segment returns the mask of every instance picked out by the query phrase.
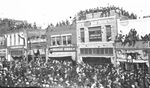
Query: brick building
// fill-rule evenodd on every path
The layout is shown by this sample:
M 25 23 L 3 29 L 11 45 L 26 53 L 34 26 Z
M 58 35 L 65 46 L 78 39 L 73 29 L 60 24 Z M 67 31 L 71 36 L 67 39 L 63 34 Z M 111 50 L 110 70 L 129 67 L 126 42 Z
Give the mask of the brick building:
M 86 19 L 84 20 L 77 21 L 77 30 L 76 28 L 77 34 L 77 53 L 78 61 L 90 62 L 105 63 L 114 63 L 116 62 L 114 56 L 114 43 L 115 37 L 117 34 L 117 14 L 113 13 L 108 17 L 100 17 L 101 15 L 101 13 L 96 13 L 94 14 L 88 14 L 86 15 Z
M 33 59 L 33 58 L 37 59 L 35 58 L 39 57 L 43 59 L 46 59 L 46 53 L 47 45 L 46 38 L 47 40 L 46 33 L 45 32 L 47 31 L 40 29 L 27 29 L 26 34 L 27 32 L 28 45 L 27 43 L 28 49 L 27 47 L 28 53 L 28 61 L 34 60 Z
M 134 69 L 141 68 L 143 70 L 145 69 L 146 72 L 146 68 L 148 72 L 148 68 L 150 64 L 149 63 L 150 55 L 149 57 L 150 53 L 150 45 L 149 40 L 145 40 L 147 41 L 141 39 L 141 36 L 143 36 L 147 34 L 148 37 L 150 32 L 149 31 L 150 25 L 149 27 L 150 19 L 150 18 L 146 18 L 144 19 L 127 20 L 119 20 L 119 18 L 117 22 L 118 28 L 118 33 L 122 35 L 124 35 L 128 34 L 131 29 L 135 29 L 139 38 L 137 38 L 141 41 L 135 41 L 135 44 L 134 45 L 130 45 L 129 43 L 124 44 L 121 42 L 116 42 L 115 45 L 115 49 L 117 61 L 117 63 L 122 65 L 123 66 L 127 68 L 125 69 Z
M 48 40 L 47 39 L 48 49 L 48 58 L 59 59 L 63 59 L 74 60 L 75 62 L 76 58 L 76 26 L 74 22 L 73 24 L 69 25 L 60 26 L 52 28 L 49 28 L 47 34 L 47 38 Z

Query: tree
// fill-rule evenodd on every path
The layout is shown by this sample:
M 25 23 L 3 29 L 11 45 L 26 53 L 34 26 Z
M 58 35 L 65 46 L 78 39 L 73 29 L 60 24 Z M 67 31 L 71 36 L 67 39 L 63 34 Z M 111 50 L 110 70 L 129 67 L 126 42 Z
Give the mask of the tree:
M 65 26 L 66 25 L 64 21 L 62 21 L 62 26 Z
M 56 26 L 57 27 L 60 25 L 57 23 Z
M 36 29 L 37 29 L 36 22 L 34 22 L 33 28 Z
M 66 20 L 66 25 L 69 25 L 70 24 L 68 20 Z
M 63 23 L 59 22 L 59 26 L 62 26 L 62 24 Z

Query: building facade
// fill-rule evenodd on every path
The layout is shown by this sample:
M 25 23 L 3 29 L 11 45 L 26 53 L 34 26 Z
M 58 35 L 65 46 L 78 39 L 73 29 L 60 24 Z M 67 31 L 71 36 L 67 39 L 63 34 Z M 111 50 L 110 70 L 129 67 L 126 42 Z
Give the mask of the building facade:
M 94 61 L 100 63 L 115 63 L 114 52 L 114 43 L 115 37 L 117 34 L 117 16 L 118 15 L 114 14 L 108 17 L 100 17 L 101 12 L 96 14 L 88 14 L 86 20 L 83 20 L 77 21 L 77 30 L 76 28 L 77 34 L 77 53 L 78 60 L 79 62 L 84 61 L 84 62 L 88 61 L 90 62 Z
M 8 54 L 7 52 L 8 58 L 9 60 L 22 59 L 27 56 L 26 55 L 25 53 L 26 53 L 27 46 L 26 42 L 27 44 L 26 38 L 26 34 L 25 29 L 21 29 L 17 30 L 12 30 L 7 32 L 7 46 Z
M 35 59 L 39 57 L 43 59 L 46 59 L 46 55 L 47 43 L 46 31 L 41 29 L 28 29 L 27 31 L 28 45 L 27 43 L 28 47 L 27 49 L 28 53 L 28 61 L 34 60 L 32 59 L 34 58 Z
M 149 70 L 150 73 L 150 69 L 148 69 L 148 68 L 150 64 L 149 65 L 150 53 L 150 42 L 138 41 L 136 41 L 135 45 L 129 45 L 129 43 L 128 43 L 124 45 L 123 46 L 122 42 L 116 42 L 115 45 L 115 49 L 117 61 L 117 64 L 125 68 L 125 70 L 133 70 L 140 69 L 143 71 L 141 72 L 146 71 L 147 74 L 148 70 Z
M 25 51 L 26 47 L 26 37 L 25 39 L 26 35 L 25 37 L 26 33 L 24 31 L 25 29 L 21 27 L 21 24 L 23 24 L 23 21 L 18 21 L 10 19 L 3 19 L 2 23 L 1 21 L 0 30 L 0 34 L 2 35 L 0 41 L 1 39 L 1 43 L 4 48 L 3 47 L 2 52 L 6 52 L 6 59 L 10 61 L 11 60 L 15 59 L 19 59 L 23 58 L 26 50 Z
M 126 69 L 130 68 L 131 69 L 137 68 L 137 64 L 141 69 L 148 69 L 150 64 L 149 65 L 150 60 L 149 62 L 150 57 L 149 54 L 150 56 L 149 50 L 150 52 L 150 47 L 149 43 L 150 44 L 148 39 L 144 39 L 144 37 L 147 33 L 147 36 L 149 36 L 149 30 L 148 30 L 150 27 L 149 22 L 150 24 L 150 18 L 146 18 L 142 19 L 126 20 L 122 20 L 118 19 L 117 23 L 119 36 L 120 35 L 125 35 L 130 33 L 128 32 L 132 29 L 136 30 L 137 34 L 139 38 L 138 39 L 140 40 L 134 41 L 136 42 L 132 45 L 129 44 L 129 42 L 125 44 L 123 44 L 123 42 L 119 41 L 121 42 L 116 42 L 115 45 L 115 49 L 117 61 L 118 64 L 122 64 L 122 65 L 126 66 Z M 125 40 L 124 36 L 123 39 L 124 40 Z M 150 73 L 150 68 L 149 71 Z M 142 38 L 143 36 L 143 40 Z
M 118 33 L 122 32 L 120 33 L 124 35 L 128 34 L 131 29 L 135 29 L 136 30 L 138 35 L 141 36 L 142 36 L 149 33 L 149 29 L 150 27 L 149 22 L 150 24 L 150 18 L 146 18 L 142 19 L 138 19 L 124 20 L 118 19 L 117 21 Z
M 62 59 L 66 60 L 64 59 L 72 60 L 76 61 L 76 26 L 73 22 L 73 24 L 69 25 L 60 26 L 52 28 L 49 29 L 47 33 L 47 39 L 48 37 L 47 43 L 48 41 L 47 45 L 48 43 L 48 58 L 57 59 L 59 59 L 57 58 L 64 60 Z
M 7 43 L 6 34 L 1 34 L 0 37 L 0 61 L 1 61 L 5 59 L 7 59 Z

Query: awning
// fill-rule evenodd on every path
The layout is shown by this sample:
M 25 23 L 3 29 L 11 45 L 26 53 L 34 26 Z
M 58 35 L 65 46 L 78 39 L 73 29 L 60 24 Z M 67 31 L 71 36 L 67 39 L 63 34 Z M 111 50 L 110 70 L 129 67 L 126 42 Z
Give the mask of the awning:
M 76 54 L 75 52 L 55 52 L 53 53 L 48 55 L 48 57 L 55 57 L 53 58 L 58 57 L 70 57 L 74 60 L 75 60 Z

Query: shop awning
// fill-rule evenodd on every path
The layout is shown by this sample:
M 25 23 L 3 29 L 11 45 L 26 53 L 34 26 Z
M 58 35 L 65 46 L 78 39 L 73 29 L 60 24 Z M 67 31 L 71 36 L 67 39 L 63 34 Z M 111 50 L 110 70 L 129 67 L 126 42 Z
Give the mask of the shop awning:
M 55 52 L 53 53 L 48 55 L 48 57 L 55 58 L 67 57 L 71 57 L 71 60 L 72 58 L 75 62 L 75 56 L 76 58 L 75 54 L 76 56 L 75 52 Z

